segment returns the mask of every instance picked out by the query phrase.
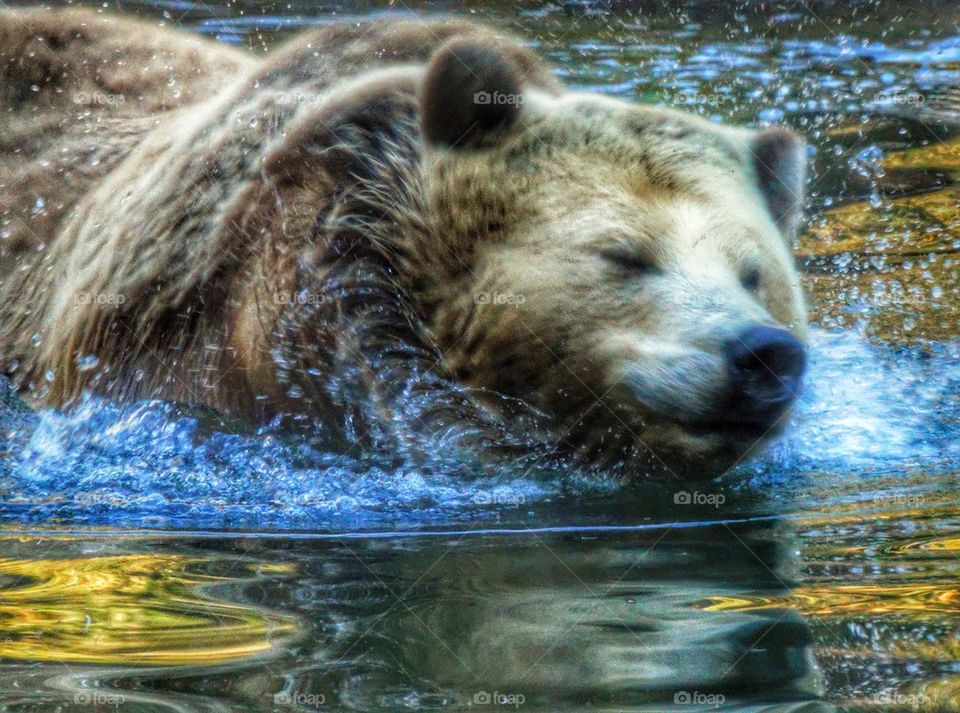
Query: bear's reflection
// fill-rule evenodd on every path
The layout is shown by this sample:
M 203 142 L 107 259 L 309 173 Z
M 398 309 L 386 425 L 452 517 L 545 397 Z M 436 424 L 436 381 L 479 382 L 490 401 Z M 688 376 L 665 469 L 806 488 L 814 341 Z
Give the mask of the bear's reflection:
M 773 711 L 828 710 L 808 628 L 802 617 L 792 610 L 709 610 L 718 599 L 784 594 L 799 574 L 791 533 L 784 524 L 762 520 L 740 525 L 710 524 L 706 513 L 694 513 L 701 524 L 634 529 L 526 530 L 522 527 L 486 533 L 371 537 L 332 534 L 317 538 L 206 538 L 179 542 L 177 549 L 205 561 L 263 569 L 256 582 L 222 581 L 205 594 L 295 618 L 298 632 L 289 639 L 275 641 L 274 656 L 245 661 L 211 675 L 196 666 L 164 674 L 157 687 L 173 694 L 242 701 L 248 710 L 275 710 L 275 695 L 324 702 L 325 710 L 500 710 L 514 706 L 523 711 L 728 710 Z
M 812 653 L 810 633 L 803 620 L 792 611 L 712 612 L 704 610 L 705 598 L 785 589 L 783 546 L 774 544 L 771 525 L 747 532 L 728 530 L 724 526 L 623 533 L 601 537 L 531 535 L 460 543 L 419 543 L 407 547 L 391 565 L 393 580 L 372 567 L 396 596 L 375 630 L 378 644 L 367 649 L 374 657 L 402 670 L 407 678 L 443 692 L 463 704 L 480 703 L 497 693 L 504 703 L 545 704 L 601 702 L 617 705 L 653 703 L 730 704 L 794 704 L 816 701 L 822 690 Z

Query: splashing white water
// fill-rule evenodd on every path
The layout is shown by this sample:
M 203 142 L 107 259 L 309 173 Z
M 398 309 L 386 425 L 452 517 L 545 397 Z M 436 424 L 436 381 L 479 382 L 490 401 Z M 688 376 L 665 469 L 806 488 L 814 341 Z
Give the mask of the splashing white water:
M 948 467 L 956 465 L 960 452 L 955 434 L 960 411 L 955 396 L 960 390 L 960 352 L 955 345 L 937 346 L 932 353 L 898 351 L 872 346 L 856 334 L 814 331 L 811 336 L 811 368 L 806 380 L 807 385 L 787 433 L 752 467 L 762 469 L 772 467 L 793 476 L 820 470 L 848 472 L 852 474 L 889 473 L 907 469 Z
M 150 402 L 124 407 L 92 397 L 68 414 L 45 411 L 37 418 L 23 411 L 4 415 L 9 433 L 23 442 L 0 461 L 0 487 L 8 493 L 2 514 L 24 524 L 57 521 L 88 525 L 271 529 L 359 528 L 464 521 L 509 510 L 515 515 L 529 506 L 576 490 L 581 495 L 601 495 L 616 487 L 610 482 L 583 484 L 582 475 L 572 469 L 535 480 L 508 470 L 484 479 L 466 479 L 453 468 L 386 467 L 376 457 L 325 453 L 273 433 L 241 435 L 218 432 L 193 415 L 185 415 L 169 404 Z M 925 469 L 954 468 L 960 459 L 956 428 L 960 411 L 954 395 L 960 391 L 960 353 L 946 346 L 927 356 L 872 347 L 854 334 L 814 331 L 811 342 L 812 356 L 807 388 L 788 433 L 764 455 L 733 474 L 761 487 L 826 471 L 852 478 Z

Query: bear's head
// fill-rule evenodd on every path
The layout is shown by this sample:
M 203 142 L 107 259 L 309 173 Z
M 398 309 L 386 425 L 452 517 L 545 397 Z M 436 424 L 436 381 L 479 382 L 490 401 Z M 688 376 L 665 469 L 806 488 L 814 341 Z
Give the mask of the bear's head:
M 790 246 L 799 219 L 804 177 L 804 144 L 786 128 L 750 130 L 722 126 L 679 111 L 633 105 L 597 95 L 570 93 L 530 82 L 513 59 L 488 41 L 452 40 L 434 55 L 422 84 L 420 104 L 427 210 L 435 255 L 419 294 L 448 367 L 463 382 L 484 391 L 520 398 L 547 414 L 557 439 L 595 460 L 635 462 L 641 470 L 660 466 L 682 475 L 718 473 L 732 466 L 781 430 L 794 402 L 805 366 L 805 308 Z

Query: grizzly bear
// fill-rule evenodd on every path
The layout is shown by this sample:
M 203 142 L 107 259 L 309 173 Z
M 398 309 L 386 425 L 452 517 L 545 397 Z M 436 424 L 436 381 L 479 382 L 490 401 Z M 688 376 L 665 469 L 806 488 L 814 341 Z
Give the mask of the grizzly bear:
M 780 430 L 795 400 L 805 363 L 805 309 L 790 249 L 802 202 L 804 146 L 787 128 L 752 130 L 724 126 L 678 111 L 565 90 L 540 58 L 498 30 L 456 19 L 421 21 L 380 19 L 308 30 L 262 58 L 173 29 L 87 10 L 6 10 L 0 13 L 0 363 L 21 392 L 34 404 L 67 408 L 87 392 L 121 400 L 156 399 L 192 403 L 246 423 L 283 422 L 316 429 L 337 442 L 414 449 L 409 433 L 469 448 L 533 450 L 647 473 L 659 468 L 684 476 L 717 473 L 738 462 Z

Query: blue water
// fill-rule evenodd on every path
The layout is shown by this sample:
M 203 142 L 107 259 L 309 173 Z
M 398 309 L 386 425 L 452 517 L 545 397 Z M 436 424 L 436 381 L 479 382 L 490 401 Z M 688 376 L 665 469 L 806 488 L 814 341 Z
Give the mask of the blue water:
M 605 499 L 661 486 L 589 478 L 573 469 L 532 477 L 510 472 L 480 479 L 452 470 L 445 464 L 397 467 L 376 454 L 345 455 L 323 451 L 268 428 L 256 433 L 228 432 L 219 421 L 183 413 L 170 403 L 148 402 L 123 406 L 90 396 L 71 413 L 16 411 L 8 405 L 0 417 L 13 448 L 0 465 L 0 519 L 25 525 L 71 525 L 146 528 L 253 530 L 372 530 L 455 523 L 461 526 L 517 522 L 534 525 L 539 505 L 561 506 L 564 500 Z M 789 431 L 760 458 L 740 465 L 715 487 L 763 492 L 797 487 L 824 472 L 841 473 L 848 479 L 866 479 L 923 470 L 934 484 L 937 473 L 960 470 L 960 441 L 955 436 L 960 413 L 960 348 L 938 345 L 932 352 L 900 350 L 871 346 L 856 334 L 812 332 L 812 364 L 804 393 Z

